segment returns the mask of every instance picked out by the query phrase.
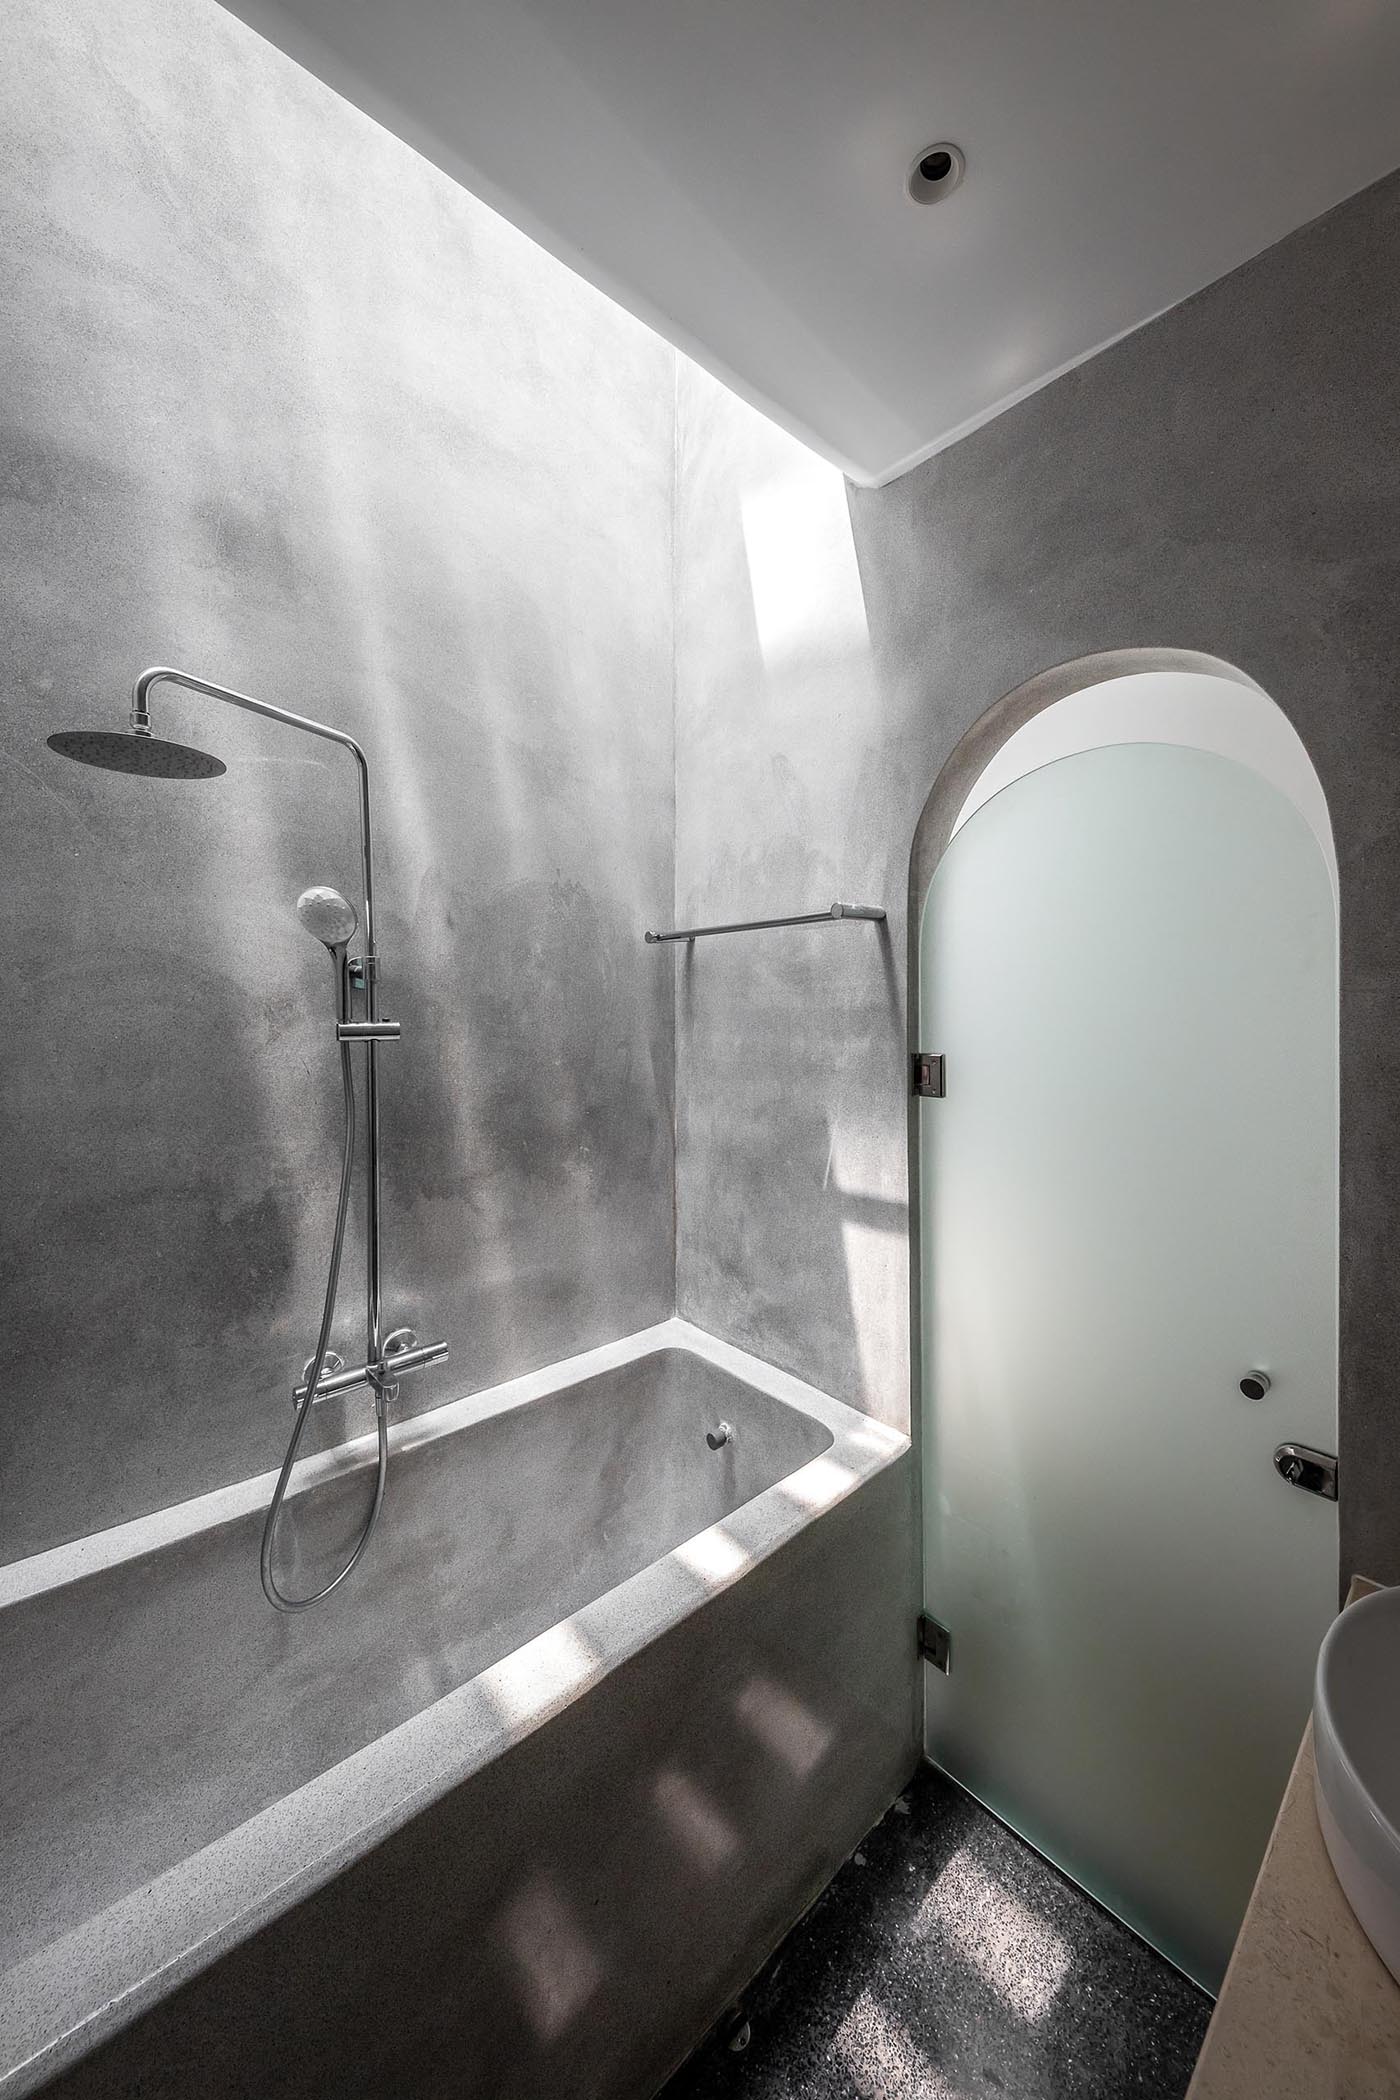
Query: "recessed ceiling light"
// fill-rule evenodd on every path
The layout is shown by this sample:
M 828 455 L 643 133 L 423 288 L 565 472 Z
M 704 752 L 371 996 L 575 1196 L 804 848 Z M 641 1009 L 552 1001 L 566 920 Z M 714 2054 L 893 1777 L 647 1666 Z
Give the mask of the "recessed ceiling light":
M 959 186 L 965 171 L 965 158 L 960 148 L 949 142 L 938 142 L 922 149 L 910 168 L 907 185 L 908 193 L 912 200 L 921 204 L 930 204 L 942 200 Z

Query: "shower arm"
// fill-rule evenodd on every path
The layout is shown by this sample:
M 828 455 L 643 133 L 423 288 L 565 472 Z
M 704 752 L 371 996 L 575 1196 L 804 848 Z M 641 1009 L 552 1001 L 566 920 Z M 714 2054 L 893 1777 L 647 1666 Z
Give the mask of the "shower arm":
M 377 1019 L 375 922 L 374 915 L 369 771 L 365 753 L 355 739 L 340 730 L 172 667 L 156 666 L 144 670 L 134 684 L 130 716 L 131 731 L 138 736 L 152 735 L 148 697 L 152 688 L 159 683 L 173 684 L 337 744 L 352 754 L 358 770 L 363 899 L 364 962 L 369 1019 Z
M 339 745 L 353 756 L 358 773 L 363 899 L 363 968 L 366 1022 L 370 1031 L 397 1027 L 382 1023 L 378 1008 L 369 771 L 366 755 L 354 738 L 330 726 L 169 666 L 152 666 L 141 673 L 133 688 L 130 722 L 134 735 L 152 736 L 148 694 L 159 683 L 172 684 Z M 382 1320 L 379 1125 L 377 1054 L 379 1036 L 353 1023 L 346 1023 L 348 1040 L 363 1040 L 366 1053 L 366 1318 L 368 1363 L 377 1365 L 382 1359 Z

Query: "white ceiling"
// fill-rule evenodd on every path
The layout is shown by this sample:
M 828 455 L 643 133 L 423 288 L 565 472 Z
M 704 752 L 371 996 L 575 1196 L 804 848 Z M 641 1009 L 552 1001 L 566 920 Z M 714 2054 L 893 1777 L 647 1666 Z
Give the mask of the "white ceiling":
M 887 479 L 1400 163 L 1400 4 L 1395 0 L 526 0 L 233 0 L 241 15 L 861 482 Z M 944 138 L 964 147 L 967 179 L 945 202 L 919 207 L 904 194 L 905 175 L 922 146 Z

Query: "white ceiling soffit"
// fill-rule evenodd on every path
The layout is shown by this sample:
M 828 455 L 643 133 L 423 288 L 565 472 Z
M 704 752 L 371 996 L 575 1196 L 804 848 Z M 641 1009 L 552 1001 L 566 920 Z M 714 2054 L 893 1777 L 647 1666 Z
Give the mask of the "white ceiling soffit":
M 1400 163 L 1400 3 L 1390 0 L 806 0 L 236 0 L 235 11 L 862 483 L 886 481 L 1109 342 L 1223 274 Z M 919 150 L 944 139 L 964 148 L 966 180 L 933 205 L 913 204 L 904 183 Z

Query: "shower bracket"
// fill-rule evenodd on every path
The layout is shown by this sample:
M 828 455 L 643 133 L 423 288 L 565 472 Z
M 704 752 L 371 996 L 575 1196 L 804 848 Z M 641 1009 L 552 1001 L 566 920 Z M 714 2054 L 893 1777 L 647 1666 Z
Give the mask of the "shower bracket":
M 382 1018 L 340 1021 L 336 1025 L 336 1041 L 347 1043 L 397 1041 L 401 1038 L 401 1025 L 397 1020 Z

